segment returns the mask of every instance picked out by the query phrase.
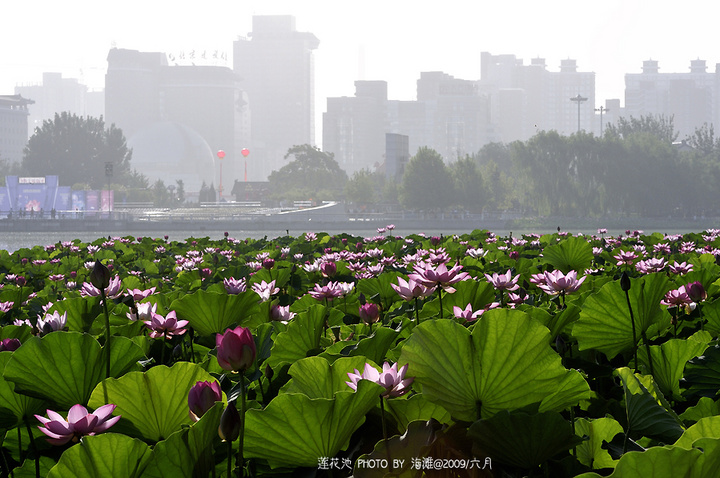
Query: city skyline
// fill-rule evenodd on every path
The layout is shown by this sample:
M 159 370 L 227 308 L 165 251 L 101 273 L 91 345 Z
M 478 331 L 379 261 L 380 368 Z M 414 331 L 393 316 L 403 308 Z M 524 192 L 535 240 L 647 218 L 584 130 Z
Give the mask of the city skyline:
M 12 94 L 16 85 L 40 83 L 43 71 L 59 71 L 66 77 L 77 78 L 91 89 L 103 88 L 109 50 L 113 47 L 163 52 L 177 57 L 182 52 L 207 52 L 206 64 L 223 64 L 232 68 L 232 42 L 252 30 L 252 15 L 285 14 L 296 17 L 298 31 L 312 32 L 321 41 L 315 53 L 316 72 L 316 125 L 320 123 L 327 97 L 354 96 L 354 80 L 383 80 L 388 82 L 388 98 L 402 100 L 416 99 L 416 82 L 423 71 L 441 71 L 460 79 L 480 80 L 480 53 L 513 54 L 528 64 L 532 58 L 545 58 L 549 71 L 558 71 L 562 59 L 576 59 L 579 71 L 596 72 L 596 107 L 614 97 L 624 103 L 625 73 L 640 73 L 643 60 L 658 60 L 661 72 L 688 72 L 691 59 L 705 59 L 711 72 L 720 58 L 714 57 L 711 15 L 700 15 L 700 1 L 685 2 L 682 9 L 675 12 L 670 1 L 655 2 L 651 11 L 640 1 L 575 2 L 562 0 L 549 3 L 523 1 L 476 7 L 456 0 L 444 1 L 442 9 L 403 0 L 385 3 L 369 0 L 357 7 L 341 2 L 314 1 L 238 2 L 219 0 L 206 9 L 163 1 L 149 3 L 129 0 L 117 8 L 99 8 L 95 2 L 76 0 L 62 5 L 44 0 L 31 4 L 15 3 L 5 6 L 8 16 L 20 20 L 7 23 L 0 33 L 0 41 L 5 47 L 0 59 L 0 94 Z

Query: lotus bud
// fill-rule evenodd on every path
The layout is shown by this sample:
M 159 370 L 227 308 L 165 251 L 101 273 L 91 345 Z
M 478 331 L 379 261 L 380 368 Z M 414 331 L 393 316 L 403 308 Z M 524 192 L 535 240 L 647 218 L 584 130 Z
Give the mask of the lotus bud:
M 689 283 L 685 287 L 685 289 L 687 294 L 693 302 L 699 302 L 703 301 L 707 299 L 707 294 L 701 282 L 697 281 Z
M 367 303 L 359 307 L 359 313 L 360 317 L 365 323 L 369 325 L 378 321 L 379 317 L 379 310 L 376 304 L 371 303 Z
M 239 371 L 244 371 L 251 367 L 254 362 L 256 354 L 256 346 L 252 334 L 248 328 L 237 327 L 233 330 L 227 329 L 223 335 L 216 335 L 217 357 L 219 365 L 225 370 L 238 372 Z
M 268 259 L 264 259 L 262 263 L 262 267 L 268 270 L 272 269 L 274 267 L 275 263 L 274 259 L 270 258 L 266 258 Z
M 110 280 L 110 270 L 105 266 L 98 260 L 96 260 L 92 270 L 89 277 L 92 285 L 98 289 L 103 291 L 109 286 Z
M 188 399 L 189 411 L 191 419 L 196 422 L 217 402 L 222 400 L 222 392 L 219 383 L 215 381 L 199 381 L 190 390 L 188 394 Z
M 337 267 L 335 263 L 333 262 L 323 262 L 320 266 L 320 271 L 324 277 L 331 277 L 335 275 L 337 271 Z
M 11 352 L 16 350 L 20 347 L 21 343 L 18 338 L 8 338 L 0 341 L 0 352 L 5 351 L 9 351 Z
M 631 286 L 631 282 L 627 272 L 624 271 L 621 276 L 620 281 L 620 285 L 622 290 L 626 292 L 630 290 Z
M 228 404 L 220 418 L 220 424 L 218 428 L 218 434 L 223 441 L 228 441 L 232 442 L 238 438 L 240 433 L 240 429 L 241 419 L 236 407 L 234 400 Z

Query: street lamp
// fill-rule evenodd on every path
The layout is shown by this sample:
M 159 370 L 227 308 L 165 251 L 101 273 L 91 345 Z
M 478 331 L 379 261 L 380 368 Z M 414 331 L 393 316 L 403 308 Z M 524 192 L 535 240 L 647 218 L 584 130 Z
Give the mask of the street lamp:
M 600 113 L 600 127 L 601 125 L 600 134 L 601 132 L 600 136 L 602 139 L 604 133 L 603 126 L 603 113 L 606 113 L 610 111 L 610 110 L 601 105 L 599 108 L 595 108 L 595 112 L 596 111 Z
M 577 103 L 578 109 L 578 118 L 577 122 L 578 124 L 577 128 L 578 134 L 580 131 L 580 107 L 581 103 L 586 101 L 589 99 L 586 97 L 582 97 L 578 92 L 578 95 L 574 97 L 570 98 L 570 100 Z

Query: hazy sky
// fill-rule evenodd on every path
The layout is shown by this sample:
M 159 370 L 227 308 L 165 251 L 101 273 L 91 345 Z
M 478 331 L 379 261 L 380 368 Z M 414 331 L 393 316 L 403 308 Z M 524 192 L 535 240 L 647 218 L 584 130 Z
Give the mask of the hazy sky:
M 316 54 L 316 91 L 318 114 L 324 112 L 326 96 L 353 96 L 355 79 L 388 80 L 389 99 L 414 100 L 416 82 L 421 71 L 442 71 L 462 79 L 480 79 L 480 52 L 515 54 L 527 64 L 532 57 L 545 57 L 549 71 L 558 71 L 561 59 L 576 58 L 579 71 L 596 71 L 596 107 L 607 98 L 620 98 L 624 104 L 624 73 L 640 73 L 643 60 L 658 59 L 661 72 L 688 72 L 691 59 L 705 59 L 711 72 L 720 58 L 717 47 L 715 11 L 708 1 L 572 0 L 490 0 L 486 1 L 450 0 L 439 1 L 377 0 L 356 1 L 330 0 L 245 1 L 241 0 L 125 0 L 114 2 L 91 0 L 4 0 L 1 11 L 4 18 L 0 30 L 0 94 L 13 94 L 15 84 L 41 82 L 42 71 L 60 71 L 66 77 L 79 78 L 91 88 L 103 88 L 108 50 L 113 46 L 144 51 L 226 51 L 230 67 L 233 40 L 250 32 L 252 14 L 294 14 L 298 31 L 313 32 L 321 42 Z M 364 62 L 359 59 L 363 50 Z

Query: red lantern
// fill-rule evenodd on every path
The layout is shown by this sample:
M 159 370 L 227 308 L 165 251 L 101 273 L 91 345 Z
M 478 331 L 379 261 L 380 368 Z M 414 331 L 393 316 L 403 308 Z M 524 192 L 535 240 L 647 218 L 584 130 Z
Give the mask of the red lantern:
M 241 151 L 241 154 L 244 156 L 242 157 L 247 157 L 250 153 L 250 152 L 247 148 L 243 148 Z
M 225 152 L 223 150 L 219 150 L 217 153 L 218 158 L 222 160 L 225 156 Z

